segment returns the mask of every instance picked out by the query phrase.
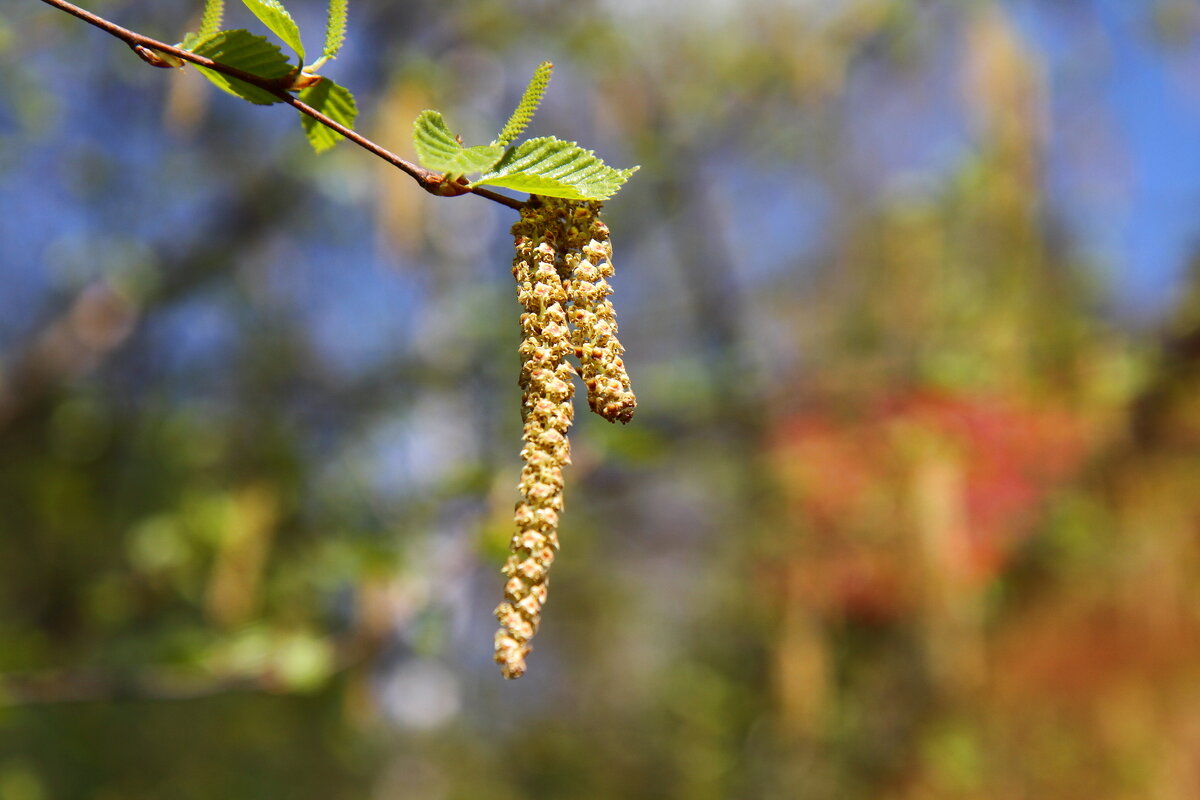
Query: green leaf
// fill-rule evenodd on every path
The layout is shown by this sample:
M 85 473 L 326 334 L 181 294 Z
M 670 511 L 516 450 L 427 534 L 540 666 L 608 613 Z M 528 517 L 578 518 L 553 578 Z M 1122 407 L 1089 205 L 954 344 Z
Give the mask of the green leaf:
M 326 32 L 322 58 L 331 59 L 335 58 L 341 47 L 344 40 L 347 23 L 347 12 L 348 0 L 330 0 L 328 12 Z
M 489 145 L 466 148 L 456 138 L 447 126 L 440 112 L 427 110 L 420 113 L 414 123 L 414 143 L 418 158 L 422 165 L 431 170 L 453 175 L 488 171 L 504 156 L 505 148 L 499 145 Z
M 543 96 L 551 76 L 553 64 L 547 61 L 538 65 L 516 108 L 493 143 L 506 146 L 516 139 L 529 123 L 537 109 Z
M 206 37 L 200 37 L 188 48 L 194 53 L 254 75 L 269 79 L 283 78 L 291 72 L 292 66 L 276 45 L 271 43 L 264 37 L 255 35 L 245 30 L 228 30 Z M 223 90 L 254 103 L 266 105 L 280 102 L 279 98 L 265 90 L 207 68 L 196 66 L 198 70 L 213 83 Z
M 471 186 L 492 185 L 540 195 L 580 200 L 603 200 L 613 195 L 638 168 L 616 169 L 608 166 L 591 151 L 570 142 L 551 137 L 542 137 L 529 140 L 509 150 L 493 168 Z
M 298 27 L 289 13 L 278 0 L 243 0 L 243 2 L 259 20 L 265 24 L 268 28 L 293 49 L 303 63 L 305 54 Z
M 358 111 L 353 97 L 349 90 L 324 77 L 319 83 L 302 91 L 299 95 L 299 99 L 348 128 L 352 128 Z M 322 152 L 342 140 L 343 136 L 306 115 L 301 115 L 301 123 L 309 142 L 316 152 Z
M 204 37 L 217 33 L 220 29 L 223 16 L 224 6 L 223 0 L 205 0 L 201 23 L 198 33 L 198 37 Z
M 480 145 L 464 149 L 448 172 L 455 174 L 481 173 L 489 170 L 503 157 L 505 150 L 504 146 L 494 145 Z

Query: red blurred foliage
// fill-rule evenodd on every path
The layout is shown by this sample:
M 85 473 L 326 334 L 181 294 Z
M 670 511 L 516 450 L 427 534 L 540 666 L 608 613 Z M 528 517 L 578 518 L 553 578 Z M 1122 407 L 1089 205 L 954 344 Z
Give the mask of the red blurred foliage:
M 1046 497 L 1077 473 L 1093 448 L 1092 426 L 1069 409 L 1041 403 L 1036 406 L 1001 397 L 916 391 L 896 394 L 859 409 L 837 410 L 830 404 L 794 414 L 778 426 L 771 448 L 786 502 L 787 522 L 802 552 L 792 565 L 803 572 L 790 578 L 804 601 L 828 613 L 869 621 L 882 621 L 910 611 L 920 589 L 912 584 L 926 571 L 911 562 L 932 559 L 956 581 L 978 586 L 1002 571 L 1019 545 L 1033 531 Z M 931 528 L 938 552 L 913 555 L 914 541 L 928 541 Z

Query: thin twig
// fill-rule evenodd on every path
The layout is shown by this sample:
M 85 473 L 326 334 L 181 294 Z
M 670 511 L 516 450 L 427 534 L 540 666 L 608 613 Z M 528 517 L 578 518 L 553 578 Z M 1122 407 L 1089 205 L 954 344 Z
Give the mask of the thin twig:
M 132 48 L 148 48 L 235 78 L 269 92 L 301 113 L 305 114 L 409 175 L 426 191 L 439 196 L 456 196 L 471 193 L 518 210 L 525 205 L 520 201 L 481 187 L 473 188 L 462 184 L 445 181 L 442 173 L 431 171 L 402 158 L 351 129 L 344 126 L 296 98 L 277 80 L 255 75 L 127 29 L 63 0 L 41 0 L 46 3 L 78 18 L 124 41 Z

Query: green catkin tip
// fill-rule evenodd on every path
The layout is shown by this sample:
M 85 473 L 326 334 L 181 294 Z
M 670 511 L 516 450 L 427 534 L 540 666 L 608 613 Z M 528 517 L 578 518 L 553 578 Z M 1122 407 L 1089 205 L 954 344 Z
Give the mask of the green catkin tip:
M 198 37 L 203 37 L 215 34 L 220 30 L 223 17 L 224 5 L 223 0 L 206 0 L 203 10 L 200 28 L 198 32 Z
M 553 68 L 552 62 L 542 62 L 536 69 L 522 96 L 516 108 L 492 144 L 508 145 L 522 133 L 533 117 L 540 103 L 549 82 Z
M 347 12 L 348 0 L 330 0 L 327 15 L 326 32 L 322 55 L 324 59 L 334 59 L 341 48 L 344 41 L 347 23 Z

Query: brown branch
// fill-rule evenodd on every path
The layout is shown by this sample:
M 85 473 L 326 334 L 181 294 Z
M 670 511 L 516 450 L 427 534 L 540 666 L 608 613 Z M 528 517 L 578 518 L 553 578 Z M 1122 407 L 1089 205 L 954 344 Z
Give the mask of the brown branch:
M 285 83 L 255 75 L 127 29 L 63 0 L 42 0 L 48 4 L 74 16 L 126 42 L 140 57 L 157 66 L 166 65 L 153 61 L 154 53 L 145 54 L 145 50 L 166 54 L 235 78 L 264 90 L 296 109 L 406 173 L 428 192 L 441 196 L 458 196 L 470 193 L 518 210 L 525 205 L 520 201 L 481 187 L 473 188 L 460 183 L 446 181 L 444 174 L 428 170 L 402 158 L 351 129 L 346 127 L 299 100 L 288 91 Z

